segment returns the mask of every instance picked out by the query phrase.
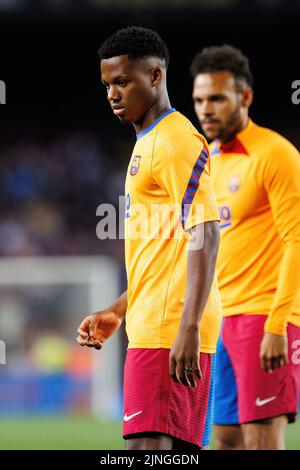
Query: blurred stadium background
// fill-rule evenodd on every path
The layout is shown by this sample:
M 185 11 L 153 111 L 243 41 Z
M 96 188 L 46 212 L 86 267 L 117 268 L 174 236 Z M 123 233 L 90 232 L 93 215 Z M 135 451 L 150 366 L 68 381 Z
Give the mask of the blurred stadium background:
M 7 105 L 0 108 L 0 202 L 1 212 L 0 235 L 0 339 L 6 344 L 6 364 L 0 364 L 0 449 L 121 449 L 122 370 L 127 343 L 123 330 L 98 353 L 82 349 L 75 344 L 76 330 L 84 315 L 108 305 L 125 287 L 123 240 L 99 240 L 96 235 L 97 207 L 103 202 L 117 205 L 122 194 L 126 166 L 134 140 L 133 130 L 121 126 L 110 112 L 100 85 L 96 51 L 103 39 L 117 28 L 130 24 L 138 24 L 158 30 L 170 48 L 169 90 L 173 106 L 187 115 L 197 125 L 192 109 L 189 64 L 195 53 L 203 46 L 228 42 L 241 48 L 250 58 L 255 80 L 255 100 L 251 114 L 253 119 L 282 133 L 300 149 L 299 108 L 291 103 L 291 82 L 299 78 L 296 52 L 300 14 L 299 0 L 77 0 L 0 0 L 0 77 L 7 85 Z M 300 427 L 297 422 L 288 429 L 288 449 L 300 449 Z

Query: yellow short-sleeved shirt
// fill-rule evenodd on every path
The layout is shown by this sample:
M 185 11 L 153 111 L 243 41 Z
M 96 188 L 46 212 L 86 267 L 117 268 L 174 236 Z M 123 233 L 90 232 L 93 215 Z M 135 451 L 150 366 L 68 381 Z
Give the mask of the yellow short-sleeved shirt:
M 220 215 L 221 240 L 217 264 L 218 278 L 224 316 L 241 314 L 256 315 L 269 315 L 265 327 L 265 331 L 281 335 L 285 334 L 287 322 L 300 326 L 300 156 L 296 148 L 283 137 L 271 130 L 257 125 L 249 120 L 247 127 L 243 130 L 231 141 L 225 144 L 215 142 L 211 144 L 211 177 L 216 194 Z
M 126 315 L 126 329 L 129 340 L 129 348 L 171 348 L 176 338 L 184 304 L 187 279 L 187 249 L 189 242 L 187 231 L 194 226 L 203 222 L 219 220 L 217 206 L 209 175 L 209 153 L 206 141 L 185 117 L 171 108 L 149 127 L 137 135 L 137 139 L 128 168 L 125 189 L 126 199 L 125 222 L 125 253 L 128 284 L 128 305 Z M 221 322 L 221 307 L 216 278 L 212 286 L 208 302 L 200 323 L 201 343 L 201 352 L 214 353 Z

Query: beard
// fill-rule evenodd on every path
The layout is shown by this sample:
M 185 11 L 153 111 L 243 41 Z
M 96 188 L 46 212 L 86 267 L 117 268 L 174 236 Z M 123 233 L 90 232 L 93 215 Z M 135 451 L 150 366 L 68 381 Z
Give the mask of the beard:
M 230 115 L 225 124 L 221 125 L 217 134 L 216 138 L 220 140 L 221 142 L 225 143 L 233 139 L 236 135 L 242 128 L 242 119 L 240 113 L 240 107 L 238 103 L 236 108 L 231 115 Z

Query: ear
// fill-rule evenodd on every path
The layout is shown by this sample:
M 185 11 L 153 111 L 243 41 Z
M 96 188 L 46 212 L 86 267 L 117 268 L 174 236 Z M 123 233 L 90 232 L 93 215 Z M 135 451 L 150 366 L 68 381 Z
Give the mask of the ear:
M 253 89 L 249 87 L 248 87 L 244 89 L 243 88 L 242 95 L 242 103 L 241 103 L 243 107 L 249 108 L 251 106 L 253 99 Z
M 162 73 L 162 68 L 158 66 L 156 66 L 152 68 L 150 74 L 151 72 L 151 77 L 152 87 L 156 87 L 160 84 L 162 80 L 162 76 L 163 72 Z

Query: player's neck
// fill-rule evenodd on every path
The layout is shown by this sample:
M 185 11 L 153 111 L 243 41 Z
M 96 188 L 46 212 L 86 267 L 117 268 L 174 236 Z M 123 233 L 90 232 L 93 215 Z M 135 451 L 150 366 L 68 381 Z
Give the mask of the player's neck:
M 232 131 L 228 133 L 227 134 L 224 138 L 220 138 L 220 142 L 223 144 L 225 144 L 231 141 L 241 132 L 248 126 L 249 118 L 248 114 L 244 116 L 243 117 L 234 129 L 232 129 Z
M 140 121 L 133 124 L 136 132 L 138 134 L 145 129 L 150 126 L 161 116 L 167 111 L 171 108 L 171 107 L 168 95 L 167 96 L 162 99 L 161 99 L 154 103 L 145 114 L 141 119 Z

